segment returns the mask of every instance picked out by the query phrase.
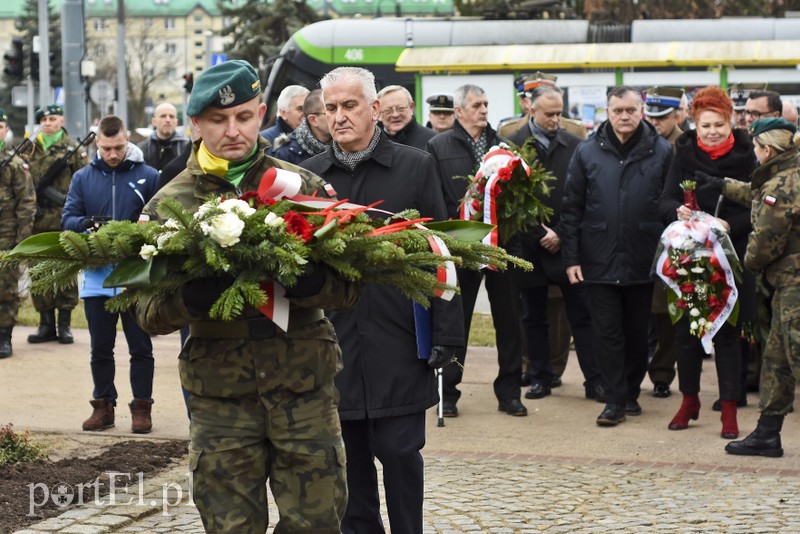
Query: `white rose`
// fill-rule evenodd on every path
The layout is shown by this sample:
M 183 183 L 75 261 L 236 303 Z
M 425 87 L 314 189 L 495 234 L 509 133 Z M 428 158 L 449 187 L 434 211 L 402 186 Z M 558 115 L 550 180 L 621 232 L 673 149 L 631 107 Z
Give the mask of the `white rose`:
M 163 249 L 167 243 L 175 234 L 175 232 L 164 232 L 158 236 L 156 240 L 158 249 Z
M 690 324 L 690 330 L 692 331 L 696 331 L 698 328 L 698 322 L 696 321 L 692 321 Z
M 193 219 L 197 219 L 201 217 L 208 211 L 213 208 L 218 206 L 215 201 L 211 201 L 205 203 L 200 206 L 197 211 L 193 215 Z
M 268 226 L 278 226 L 284 223 L 284 219 L 278 216 L 273 212 L 269 212 L 265 218 L 264 223 Z
M 698 317 L 700 314 L 701 313 L 699 309 L 695 308 L 692 308 L 689 313 L 690 313 L 690 316 L 694 317 Z
M 237 211 L 243 215 L 246 216 L 252 215 L 256 210 L 253 208 L 245 201 L 237 199 L 229 199 L 222 202 L 219 206 L 222 209 L 227 212 L 232 212 Z
M 700 326 L 704 326 L 707 322 L 705 319 L 701 318 L 697 321 Z
M 676 271 L 678 275 L 682 276 L 686 276 L 688 273 L 688 271 L 687 270 L 683 268 L 680 268 Z
M 203 227 L 203 231 L 223 247 L 229 247 L 239 242 L 239 239 L 246 224 L 235 213 L 224 213 L 214 218 L 207 227 L 208 231 Z
M 146 244 L 141 247 L 139 254 L 141 258 L 145 261 L 158 254 L 158 249 L 152 245 Z
M 181 226 L 178 220 L 171 218 L 170 217 L 163 225 L 164 227 L 177 230 L 181 228 Z
M 694 273 L 699 274 L 703 273 L 705 269 L 702 267 L 694 267 L 690 270 Z

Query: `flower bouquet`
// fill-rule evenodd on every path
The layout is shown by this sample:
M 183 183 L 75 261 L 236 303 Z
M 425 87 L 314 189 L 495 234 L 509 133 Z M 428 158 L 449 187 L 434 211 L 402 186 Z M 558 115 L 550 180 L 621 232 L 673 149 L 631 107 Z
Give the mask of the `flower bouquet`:
M 683 189 L 685 204 L 694 211 L 689 221 L 674 221 L 662 233 L 654 267 L 656 274 L 673 290 L 668 293 L 668 310 L 673 324 L 688 313 L 690 332 L 699 338 L 706 353 L 711 353 L 713 337 L 726 321 L 735 324 L 738 317 L 738 294 L 735 280 L 741 273 L 741 266 L 727 232 L 715 217 L 699 210 L 694 195 L 695 182 L 686 180 L 680 184 Z
M 514 149 L 502 143 L 489 149 L 475 175 L 469 177 L 470 182 L 460 207 L 460 219 L 470 221 L 481 221 L 497 227 L 483 240 L 486 244 L 496 245 L 500 242 L 507 242 L 510 237 L 530 226 L 535 226 L 547 221 L 553 210 L 539 200 L 549 194 L 550 188 L 547 183 L 554 179 L 551 173 L 545 170 L 535 157 L 536 152 L 531 139 L 519 149 Z
M 458 221 L 430 222 L 411 210 L 393 215 L 371 207 L 313 197 L 295 197 L 278 201 L 252 191 L 239 198 L 217 198 L 208 200 L 194 213 L 185 210 L 176 199 L 164 198 L 156 210 L 165 223 L 111 221 L 88 235 L 68 231 L 37 234 L 4 255 L 1 264 L 28 264 L 33 294 L 73 285 L 79 271 L 111 264 L 117 266 L 106 279 L 105 286 L 126 288 L 107 303 L 111 311 L 127 309 L 144 295 L 178 292 L 188 280 L 227 275 L 235 280 L 212 306 L 210 317 L 229 321 L 237 317 L 246 305 L 263 308 L 270 297 L 279 298 L 265 280 L 290 288 L 308 270 L 310 261 L 323 264 L 347 280 L 394 285 L 413 300 L 428 306 L 430 296 L 452 297 L 456 282 L 454 264 L 476 270 L 486 263 L 502 270 L 509 262 L 529 270 L 531 265 L 506 253 L 503 249 L 485 245 L 480 241 L 492 227 Z

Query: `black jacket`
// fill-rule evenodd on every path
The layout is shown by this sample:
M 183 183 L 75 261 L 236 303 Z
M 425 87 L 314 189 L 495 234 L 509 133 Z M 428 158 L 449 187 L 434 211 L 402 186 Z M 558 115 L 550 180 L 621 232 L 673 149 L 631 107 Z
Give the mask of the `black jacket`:
M 191 141 L 175 132 L 169 140 L 161 140 L 155 131 L 145 140 L 138 144 L 144 155 L 144 162 L 148 165 L 160 171 L 171 161 L 175 158 L 179 156 L 186 147 L 191 145 Z
M 412 116 L 412 120 L 402 129 L 394 135 L 390 135 L 384 130 L 389 139 L 397 143 L 413 147 L 421 150 L 425 150 L 428 141 L 437 133 L 426 127 L 420 126 Z
M 480 163 L 475 157 L 468 140 L 469 135 L 456 119 L 453 129 L 435 135 L 427 144 L 427 150 L 434 158 L 437 164 L 448 217 L 455 219 L 459 218 L 458 209 L 469 184 L 467 177 L 476 171 Z M 491 127 L 487 125 L 487 148 L 497 144 L 502 140 Z M 466 179 L 453 179 L 460 176 Z
M 176 176 L 186 169 L 188 160 L 194 149 L 193 144 L 189 142 L 183 149 L 180 154 L 171 160 L 161 169 L 158 187 L 159 190 L 172 180 Z
M 552 189 L 549 195 L 541 200 L 554 211 L 547 225 L 560 237 L 562 233 L 561 224 L 561 204 L 570 160 L 581 139 L 560 129 L 551 141 L 548 151 L 543 154 L 541 147 L 537 145 L 538 158 L 544 168 L 552 173 L 555 180 L 549 183 Z M 515 252 L 534 263 L 534 270 L 528 273 L 520 273 L 520 286 L 539 286 L 551 283 L 568 283 L 564 263 L 560 251 L 555 254 L 550 253 L 539 245 L 539 241 L 545 234 L 545 230 L 538 226 L 520 235 L 520 250 Z M 520 147 L 531 137 L 530 122 L 526 123 L 509 137 L 509 141 Z
M 561 224 L 562 256 L 567 266 L 580 265 L 586 282 L 623 285 L 651 283 L 650 273 L 659 238 L 665 226 L 659 215 L 659 200 L 673 156 L 672 146 L 658 134 L 654 127 L 645 121 L 640 122 L 643 132 L 627 157 L 623 158 L 609 139 L 610 124 L 606 120 L 590 138 L 579 144 L 570 163 L 562 206 Z
M 368 285 L 363 288 L 359 302 L 354 309 L 343 312 L 330 312 L 329 316 L 334 325 L 343 355 L 344 369 L 336 378 L 336 386 L 340 393 L 339 411 L 341 420 L 354 420 L 395 416 L 421 412 L 437 403 L 438 397 L 433 372 L 424 360 L 418 359 L 412 302 L 395 289 L 384 285 Z M 364 205 L 383 199 L 380 209 L 396 212 L 409 208 L 417 209 L 422 215 L 441 220 L 446 217 L 433 159 L 422 151 L 394 143 L 383 134 L 372 156 L 350 171 L 336 162 L 331 149 L 305 161 L 301 166 L 321 176 L 335 188 L 338 198 Z M 457 295 L 451 302 L 433 299 L 433 345 L 465 346 L 461 299 Z

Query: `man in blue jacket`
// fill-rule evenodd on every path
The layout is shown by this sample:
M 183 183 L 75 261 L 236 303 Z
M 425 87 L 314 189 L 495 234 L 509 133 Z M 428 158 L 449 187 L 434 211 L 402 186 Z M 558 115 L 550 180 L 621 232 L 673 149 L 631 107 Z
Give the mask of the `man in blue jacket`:
M 73 175 L 62 217 L 62 228 L 78 232 L 94 231 L 104 222 L 111 220 L 137 221 L 144 206 L 157 190 L 159 175 L 155 169 L 144 164 L 143 153 L 136 145 L 128 142 L 125 125 L 118 116 L 106 116 L 99 123 L 96 141 L 97 153 L 91 164 Z M 132 433 L 148 433 L 152 429 L 151 413 L 154 364 L 150 337 L 136 322 L 131 313 L 111 313 L 105 310 L 105 302 L 120 290 L 104 288 L 103 282 L 114 266 L 107 266 L 99 269 L 86 269 L 79 295 L 83 299 L 91 342 L 91 368 L 94 387 L 91 417 L 83 422 L 83 431 L 100 431 L 114 426 L 114 412 L 117 396 L 114 380 L 115 369 L 114 350 L 117 323 L 121 316 L 123 328 L 131 356 L 130 381 L 133 392 L 133 400 L 130 405 L 132 416 Z

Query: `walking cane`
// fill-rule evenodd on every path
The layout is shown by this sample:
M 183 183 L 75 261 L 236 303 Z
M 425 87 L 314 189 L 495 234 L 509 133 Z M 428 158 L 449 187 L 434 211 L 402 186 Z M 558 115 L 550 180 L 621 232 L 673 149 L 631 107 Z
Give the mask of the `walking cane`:
M 445 426 L 443 414 L 443 376 L 442 369 L 440 368 L 436 370 L 438 386 L 439 397 L 438 410 L 438 418 L 437 427 L 443 427 Z

